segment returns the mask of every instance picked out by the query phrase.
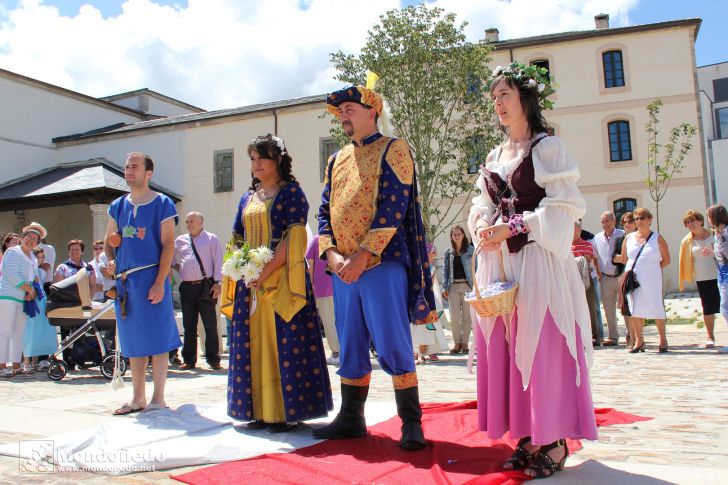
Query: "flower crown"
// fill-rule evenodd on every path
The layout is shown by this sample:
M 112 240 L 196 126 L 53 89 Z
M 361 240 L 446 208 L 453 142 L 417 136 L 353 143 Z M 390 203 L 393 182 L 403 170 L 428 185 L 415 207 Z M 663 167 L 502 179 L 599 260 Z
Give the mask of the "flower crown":
M 547 99 L 551 94 L 555 93 L 549 77 L 548 70 L 537 65 L 533 64 L 527 66 L 517 62 L 513 62 L 505 67 L 501 66 L 497 66 L 493 73 L 496 77 L 501 75 L 522 87 L 526 89 L 536 89 L 540 106 L 543 110 L 553 109 L 553 102 Z
M 280 151 L 282 156 L 286 154 L 286 149 L 283 140 L 277 136 L 273 135 L 270 135 L 272 140 L 276 145 Z M 252 140 L 252 144 L 255 145 L 260 142 L 264 142 L 267 135 L 261 135 Z
M 285 155 L 286 151 L 284 143 L 282 139 L 274 135 L 272 137 L 272 141 L 274 141 L 279 149 L 281 153 L 281 156 Z

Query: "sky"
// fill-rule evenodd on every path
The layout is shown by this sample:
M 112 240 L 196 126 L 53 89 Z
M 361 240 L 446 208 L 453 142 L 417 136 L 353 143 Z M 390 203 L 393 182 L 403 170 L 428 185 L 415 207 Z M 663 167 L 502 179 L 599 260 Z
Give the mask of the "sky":
M 96 97 L 147 88 L 208 110 L 234 107 L 325 93 L 340 87 L 328 54 L 339 50 L 356 54 L 365 42 L 368 31 L 385 11 L 418 2 L 405 0 L 192 0 L 0 0 L 0 68 Z M 696 17 L 703 18 L 695 48 L 698 66 L 728 61 L 723 25 L 728 17 L 728 2 L 721 0 L 479 0 L 435 0 L 429 2 L 457 15 L 458 21 L 468 21 L 466 32 L 469 41 L 482 40 L 485 28 L 498 27 L 502 39 L 594 28 L 594 14 L 609 13 L 611 27 Z

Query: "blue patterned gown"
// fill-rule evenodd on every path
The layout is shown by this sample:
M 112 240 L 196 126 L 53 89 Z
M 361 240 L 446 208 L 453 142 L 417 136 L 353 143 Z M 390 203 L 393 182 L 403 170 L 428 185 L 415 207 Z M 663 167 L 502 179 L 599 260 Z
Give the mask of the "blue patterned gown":
M 274 250 L 281 241 L 287 241 L 287 262 L 263 283 L 263 289 L 258 291 L 256 309 L 251 316 L 251 292 L 241 280 L 234 286 L 234 302 L 231 334 L 228 391 L 228 414 L 235 419 L 247 421 L 260 420 L 269 423 L 294 422 L 326 416 L 333 406 L 330 384 L 320 327 L 320 323 L 305 262 L 306 240 L 305 226 L 308 212 L 308 202 L 298 183 L 292 182 L 284 186 L 272 200 L 261 202 L 254 199 L 252 191 L 246 192 L 241 199 L 233 227 L 233 238 L 239 242 L 244 240 L 253 248 L 265 245 Z

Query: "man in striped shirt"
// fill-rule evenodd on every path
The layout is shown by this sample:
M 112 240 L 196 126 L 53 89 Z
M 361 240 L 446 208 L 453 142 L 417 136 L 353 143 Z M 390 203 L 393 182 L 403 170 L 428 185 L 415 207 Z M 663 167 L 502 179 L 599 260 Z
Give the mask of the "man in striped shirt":
M 184 362 L 178 369 L 183 370 L 190 370 L 196 367 L 197 355 L 197 329 L 198 315 L 202 320 L 205 332 L 205 359 L 213 370 L 221 369 L 220 359 L 219 338 L 217 328 L 217 320 L 216 301 L 220 294 L 221 271 L 223 255 L 221 244 L 217 236 L 203 229 L 204 217 L 200 212 L 190 212 L 186 218 L 187 234 L 179 235 L 175 241 L 175 253 L 173 266 L 179 273 L 182 281 L 179 287 L 183 319 L 184 334 L 182 356 Z M 210 290 L 210 295 L 202 295 L 205 287 L 203 280 L 210 277 L 214 283 Z M 203 263 L 201 269 L 198 259 Z

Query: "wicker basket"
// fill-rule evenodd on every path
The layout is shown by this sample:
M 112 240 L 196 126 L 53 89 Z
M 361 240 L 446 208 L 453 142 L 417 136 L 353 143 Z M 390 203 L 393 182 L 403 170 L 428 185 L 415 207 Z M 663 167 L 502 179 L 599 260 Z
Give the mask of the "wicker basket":
M 475 265 L 477 253 L 471 259 L 471 273 L 474 282 L 473 289 L 475 295 L 475 299 L 465 299 L 480 317 L 497 317 L 512 312 L 515 306 L 515 300 L 518 288 L 518 283 L 514 283 L 512 287 L 502 292 L 484 297 L 480 293 L 475 277 L 476 270 Z M 502 281 L 505 277 L 503 266 L 502 253 L 499 252 Z

